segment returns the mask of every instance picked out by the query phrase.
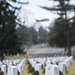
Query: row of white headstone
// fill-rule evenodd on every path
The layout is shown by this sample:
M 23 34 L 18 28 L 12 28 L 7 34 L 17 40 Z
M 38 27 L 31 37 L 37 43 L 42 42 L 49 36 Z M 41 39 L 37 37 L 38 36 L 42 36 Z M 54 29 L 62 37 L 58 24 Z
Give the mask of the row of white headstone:
M 42 70 L 41 66 L 42 64 L 44 68 L 45 66 L 45 75 L 59 75 L 59 71 L 61 71 L 63 75 L 66 75 L 66 72 L 68 72 L 68 70 L 70 66 L 70 65 L 72 62 L 72 56 L 70 57 L 57 57 L 43 58 L 37 58 L 35 59 L 31 58 L 33 59 L 28 59 L 32 66 L 33 68 L 34 66 L 35 71 L 38 71 L 39 73 L 39 75 L 42 75 Z M 4 75 L 6 75 L 6 72 L 7 74 L 8 75 L 18 75 L 18 71 L 20 74 L 21 75 L 22 75 L 22 71 L 23 72 L 26 61 L 25 59 L 18 59 L 16 60 L 5 60 L 2 62 L 0 62 L 1 71 L 5 74 Z M 58 66 L 57 64 L 58 62 Z M 7 72 L 6 71 L 7 69 Z
M 36 59 L 32 58 L 28 59 L 32 66 L 33 68 L 34 66 L 35 71 L 38 71 L 39 73 L 39 75 L 42 75 L 42 70 L 41 66 L 42 64 L 44 68 L 45 67 L 45 75 L 59 75 L 59 71 L 60 73 L 61 71 L 62 75 L 66 75 L 66 73 L 67 73 L 71 63 L 72 63 L 72 58 L 74 57 L 71 56 L 69 57 L 57 57 L 43 58 L 34 58 Z M 57 64 L 58 62 L 58 66 Z M 37 62 L 38 62 L 38 63 L 37 64 Z M 45 66 L 45 65 L 46 65 L 47 66 Z
M 23 72 L 26 61 L 26 59 L 18 59 L 16 60 L 5 60 L 2 62 L 0 62 L 0 66 L 1 70 L 4 74 L 5 75 L 18 75 L 19 72 L 19 75 L 22 75 L 22 71 Z M 6 73 L 6 71 L 7 71 L 7 72 Z

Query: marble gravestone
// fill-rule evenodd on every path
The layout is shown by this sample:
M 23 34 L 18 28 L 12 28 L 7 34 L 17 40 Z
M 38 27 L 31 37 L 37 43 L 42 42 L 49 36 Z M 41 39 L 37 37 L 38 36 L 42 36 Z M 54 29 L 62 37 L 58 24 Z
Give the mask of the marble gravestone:
M 61 74 L 66 75 L 66 67 L 64 62 L 61 62 L 57 65 L 59 65 L 59 70 L 63 73 Z
M 16 66 L 9 66 L 8 69 L 8 75 L 18 75 L 18 71 Z
M 34 60 L 32 63 L 32 67 L 36 68 L 35 67 L 36 62 Z
M 17 65 L 17 68 L 20 74 L 21 75 L 22 75 L 22 67 L 19 63 L 19 65 Z
M 2 65 L 1 67 L 1 71 L 5 74 L 3 75 L 6 75 L 6 65 Z
M 35 71 L 38 71 L 39 73 L 39 75 L 43 75 L 42 74 L 41 64 L 37 63 L 39 64 L 35 64 Z
M 56 65 L 52 65 L 50 64 L 46 66 L 45 71 L 45 75 L 59 75 L 59 67 Z

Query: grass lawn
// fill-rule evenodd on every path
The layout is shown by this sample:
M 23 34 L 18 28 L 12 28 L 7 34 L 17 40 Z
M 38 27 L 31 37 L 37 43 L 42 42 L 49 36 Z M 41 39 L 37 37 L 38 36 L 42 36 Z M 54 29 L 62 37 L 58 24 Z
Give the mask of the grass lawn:
M 67 75 L 75 75 L 75 60 L 73 60 L 71 66 L 70 64 L 69 73 L 68 71 Z M 32 75 L 32 73 L 28 73 L 27 67 L 28 67 L 27 63 L 25 66 L 25 70 L 23 71 L 22 75 Z M 43 72 L 42 75 L 45 75 Z
M 23 72 L 22 75 L 32 75 L 32 73 L 28 73 L 28 69 L 27 71 L 28 67 L 28 64 L 26 64 Z M 43 73 L 43 69 L 42 71 L 42 75 L 46 75 Z
M 68 71 L 67 75 L 75 75 L 75 60 L 73 60 L 71 66 L 70 64 L 69 73 Z
M 29 74 L 27 68 L 28 66 L 26 63 L 25 68 L 22 74 L 23 75 L 32 75 L 30 72 Z

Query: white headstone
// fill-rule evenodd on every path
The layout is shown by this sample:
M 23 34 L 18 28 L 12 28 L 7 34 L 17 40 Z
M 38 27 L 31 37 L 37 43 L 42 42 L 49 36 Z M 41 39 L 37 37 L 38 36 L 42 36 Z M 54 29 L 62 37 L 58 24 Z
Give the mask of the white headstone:
M 53 65 L 49 64 L 51 65 L 47 65 L 45 69 L 45 75 L 59 75 L 59 67 L 57 65 Z
M 36 62 L 34 60 L 32 63 L 32 67 L 35 67 Z
M 38 71 L 39 73 L 39 75 L 42 75 L 41 64 L 35 64 L 35 71 Z
M 8 69 L 8 75 L 18 75 L 17 67 L 15 66 L 9 66 Z
M 1 71 L 5 74 L 3 75 L 6 75 L 6 65 L 2 65 L 1 67 Z
M 66 67 L 64 63 L 65 62 L 62 62 L 58 64 L 59 66 L 59 70 L 63 73 L 61 74 L 66 75 Z
M 21 75 L 22 75 L 22 66 L 21 65 L 17 65 L 17 68 L 20 74 Z
M 12 66 L 12 62 L 9 62 L 8 66 Z

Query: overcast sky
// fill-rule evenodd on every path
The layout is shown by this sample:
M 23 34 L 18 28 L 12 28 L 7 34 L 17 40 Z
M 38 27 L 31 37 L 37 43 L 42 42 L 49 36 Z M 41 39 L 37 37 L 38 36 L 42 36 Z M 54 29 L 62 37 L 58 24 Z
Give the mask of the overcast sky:
M 54 14 L 51 12 L 41 8 L 38 6 L 49 6 L 47 7 L 51 6 L 49 7 L 56 5 L 57 3 L 54 4 L 53 1 L 45 0 L 21 0 L 24 1 L 29 1 L 29 4 L 27 5 L 23 5 L 22 7 L 21 14 L 19 14 L 23 17 L 27 15 L 27 16 L 29 20 L 28 21 L 28 25 L 31 26 L 35 21 L 35 19 L 40 19 L 47 18 L 51 21 L 40 23 L 38 24 L 43 26 L 44 27 L 45 27 L 49 26 L 52 21 L 59 16 L 56 14 Z M 71 4 L 75 3 L 75 0 L 71 0 L 70 4 L 71 2 Z M 71 15 L 70 14 L 70 16 L 71 16 Z M 37 25 L 37 27 L 38 27 L 38 26 Z

